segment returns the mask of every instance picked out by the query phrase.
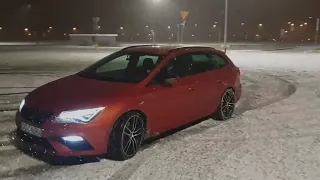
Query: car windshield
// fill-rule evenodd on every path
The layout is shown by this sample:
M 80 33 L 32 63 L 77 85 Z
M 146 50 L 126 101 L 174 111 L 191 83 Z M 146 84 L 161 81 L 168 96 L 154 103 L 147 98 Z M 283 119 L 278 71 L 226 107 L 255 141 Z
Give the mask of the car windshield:
M 148 53 L 136 52 L 117 52 L 106 57 L 94 64 L 77 74 L 82 77 L 100 80 L 116 82 L 138 83 L 144 80 L 149 74 L 163 58 L 165 55 L 157 55 Z

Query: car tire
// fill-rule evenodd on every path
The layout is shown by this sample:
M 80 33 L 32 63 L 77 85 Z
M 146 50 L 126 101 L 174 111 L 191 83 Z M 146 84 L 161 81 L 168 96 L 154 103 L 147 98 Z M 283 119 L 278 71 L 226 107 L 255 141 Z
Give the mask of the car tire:
M 123 161 L 132 158 L 139 150 L 144 139 L 145 135 L 145 120 L 143 116 L 137 112 L 132 111 L 125 114 L 120 117 L 115 123 L 109 138 L 107 149 L 107 157 L 114 160 L 118 160 Z
M 228 120 L 228 119 L 232 118 L 235 108 L 236 100 L 235 93 L 233 89 L 232 88 L 228 88 L 223 94 L 221 97 L 220 103 L 218 108 L 216 112 L 214 114 L 214 119 L 222 121 Z

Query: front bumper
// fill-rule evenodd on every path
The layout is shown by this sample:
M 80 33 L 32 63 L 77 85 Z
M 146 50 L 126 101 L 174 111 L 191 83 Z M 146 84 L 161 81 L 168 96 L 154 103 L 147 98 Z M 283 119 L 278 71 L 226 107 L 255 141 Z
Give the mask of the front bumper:
M 107 128 L 105 128 L 99 124 L 54 124 L 49 121 L 38 127 L 43 129 L 42 137 L 37 137 L 27 133 L 20 130 L 21 122 L 29 123 L 24 120 L 18 112 L 16 117 L 17 131 L 17 145 L 23 148 L 27 148 L 33 151 L 47 153 L 58 156 L 81 156 L 98 155 L 106 153 L 107 149 L 108 136 L 109 132 Z M 65 141 L 61 138 L 67 136 L 79 136 L 83 138 L 83 141 Z

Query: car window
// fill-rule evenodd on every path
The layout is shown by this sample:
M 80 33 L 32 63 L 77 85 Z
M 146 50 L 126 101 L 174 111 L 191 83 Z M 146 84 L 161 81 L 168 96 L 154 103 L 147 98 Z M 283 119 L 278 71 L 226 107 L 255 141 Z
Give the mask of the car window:
M 129 55 L 123 55 L 121 56 L 114 59 L 114 60 L 104 64 L 104 65 L 101 66 L 96 69 L 96 73 L 102 73 L 104 72 L 117 70 L 126 69 L 128 66 L 129 61 L 127 60 L 128 56 Z
M 192 64 L 192 74 L 195 74 L 210 71 L 216 69 L 216 63 L 213 58 L 206 53 L 193 53 L 191 54 Z
M 158 63 L 159 56 L 143 55 L 145 56 L 141 56 L 140 55 L 139 60 L 137 64 L 137 67 L 139 67 L 143 66 L 143 63 L 145 59 L 152 59 L 153 63 L 156 64 Z
M 187 76 L 192 75 L 192 60 L 191 56 L 187 54 L 183 54 L 175 57 L 172 59 L 165 65 L 164 66 L 157 75 L 156 74 L 155 80 L 159 82 L 159 81 L 172 78 L 182 78 Z
M 143 81 L 151 72 L 156 66 L 155 62 L 159 62 L 163 59 L 164 55 L 156 55 L 147 53 L 139 52 L 123 52 L 119 51 L 106 57 L 89 67 L 77 74 L 83 77 L 88 78 L 107 81 L 117 82 L 121 82 L 136 83 Z
M 217 67 L 215 68 L 222 68 L 228 65 L 227 64 L 227 63 L 225 59 L 221 56 L 217 54 L 210 53 L 209 55 L 211 58 L 215 63 Z
M 191 54 L 193 62 L 195 62 L 198 63 L 196 62 L 203 63 L 204 63 L 210 60 L 210 57 L 206 54 L 193 54 L 192 56 Z

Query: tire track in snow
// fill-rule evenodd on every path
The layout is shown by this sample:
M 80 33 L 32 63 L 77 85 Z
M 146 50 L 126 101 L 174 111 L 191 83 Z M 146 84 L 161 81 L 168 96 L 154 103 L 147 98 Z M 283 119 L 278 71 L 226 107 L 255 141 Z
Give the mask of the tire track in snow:
M 296 85 L 278 76 L 264 73 L 254 72 L 250 72 L 253 73 L 268 76 L 277 80 L 278 81 L 280 81 L 283 86 L 281 93 L 278 96 L 267 99 L 267 101 L 253 105 L 252 100 L 256 98 L 256 95 L 254 91 L 258 91 L 258 86 L 260 83 L 262 81 L 245 75 L 244 76 L 248 81 L 252 83 L 252 84 L 245 89 L 250 90 L 245 94 L 244 95 L 239 105 L 237 108 L 235 113 L 236 115 L 240 115 L 247 111 L 257 109 L 277 102 L 287 98 L 294 94 L 297 90 Z

